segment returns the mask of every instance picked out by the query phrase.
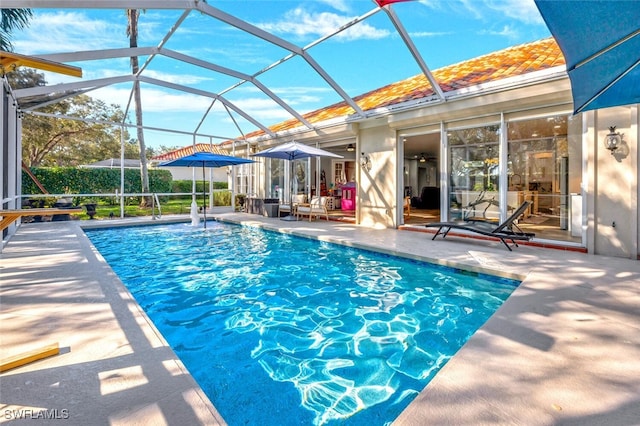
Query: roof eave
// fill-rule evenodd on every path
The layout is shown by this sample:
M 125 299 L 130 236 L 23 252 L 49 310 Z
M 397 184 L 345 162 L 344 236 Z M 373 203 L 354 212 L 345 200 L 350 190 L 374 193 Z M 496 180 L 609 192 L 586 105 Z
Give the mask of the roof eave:
M 349 123 L 361 123 L 378 119 L 382 116 L 404 112 L 427 107 L 431 107 L 447 103 L 507 90 L 518 87 L 519 88 L 541 83 L 554 81 L 559 79 L 568 78 L 565 65 L 561 65 L 543 70 L 531 72 L 526 74 L 488 82 L 452 91 L 445 92 L 445 99 L 443 100 L 435 96 L 427 97 L 369 110 L 366 118 L 352 114 L 345 121 Z

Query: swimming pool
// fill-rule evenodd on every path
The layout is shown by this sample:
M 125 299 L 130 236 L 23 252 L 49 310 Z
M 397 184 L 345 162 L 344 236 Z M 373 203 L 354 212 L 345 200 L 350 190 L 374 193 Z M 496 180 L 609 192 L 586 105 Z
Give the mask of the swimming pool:
M 392 422 L 438 371 L 518 286 L 517 281 L 475 274 L 401 258 L 248 227 L 212 222 L 206 230 L 184 224 L 86 230 L 87 235 L 138 301 L 229 425 L 251 424 L 298 425 L 325 424 L 380 426 Z

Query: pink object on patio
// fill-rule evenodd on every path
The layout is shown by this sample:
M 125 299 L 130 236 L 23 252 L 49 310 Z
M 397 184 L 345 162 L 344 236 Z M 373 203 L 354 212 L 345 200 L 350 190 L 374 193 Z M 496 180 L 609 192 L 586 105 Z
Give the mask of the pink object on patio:
M 341 210 L 355 210 L 355 195 L 356 187 L 343 187 L 342 189 Z

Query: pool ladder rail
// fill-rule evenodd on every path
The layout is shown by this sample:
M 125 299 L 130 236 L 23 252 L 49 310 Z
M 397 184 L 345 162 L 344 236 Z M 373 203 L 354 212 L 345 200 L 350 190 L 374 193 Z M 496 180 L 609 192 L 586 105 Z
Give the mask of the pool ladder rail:
M 153 193 L 152 196 L 152 220 L 161 219 L 162 217 L 161 206 L 157 193 Z M 155 210 L 157 204 L 158 214 L 159 215 L 156 215 Z

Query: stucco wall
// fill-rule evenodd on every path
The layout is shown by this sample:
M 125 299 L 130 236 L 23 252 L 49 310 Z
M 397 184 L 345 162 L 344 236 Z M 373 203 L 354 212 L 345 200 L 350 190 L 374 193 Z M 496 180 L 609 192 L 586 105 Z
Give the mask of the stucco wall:
M 595 154 L 591 160 L 595 172 L 593 176 L 593 214 L 594 251 L 597 254 L 634 258 L 638 255 L 638 222 L 639 218 L 637 205 L 638 189 L 638 158 L 637 143 L 638 139 L 637 128 L 637 108 L 625 107 L 601 109 L 594 113 L 594 131 L 587 133 L 594 136 L 590 141 L 595 147 Z M 604 147 L 604 140 L 611 125 L 616 125 L 623 138 L 622 146 L 613 154 Z
M 638 125 L 640 115 L 637 106 L 612 108 L 586 113 L 572 119 L 569 146 L 572 152 L 570 166 L 572 178 L 569 183 L 569 193 L 579 193 L 585 189 L 583 209 L 586 213 L 587 228 L 585 242 L 589 253 L 631 258 L 637 258 L 640 252 L 640 216 L 637 204 L 640 192 L 638 185 L 640 173 L 638 169 Z M 378 226 L 395 227 L 398 223 L 397 203 L 398 179 L 396 138 L 394 130 L 428 124 L 437 118 L 446 119 L 466 114 L 487 120 L 487 114 L 502 111 L 510 115 L 552 114 L 558 105 L 569 100 L 568 81 L 564 80 L 523 88 L 519 88 L 475 99 L 441 105 L 433 108 L 392 115 L 382 126 L 361 123 L 359 138 L 360 149 L 371 161 L 371 171 L 360 169 L 360 197 L 359 223 L 366 226 Z M 611 125 L 616 125 L 619 132 L 623 134 L 623 146 L 613 156 L 604 146 L 603 141 Z M 518 111 L 526 100 L 526 108 L 514 113 L 508 111 Z M 579 171 L 584 166 L 583 180 Z M 538 104 L 538 108 L 532 107 L 532 103 Z M 482 105 L 473 103 L 482 100 Z M 553 109 L 547 105 L 557 105 Z
M 187 167 L 159 167 L 159 169 L 164 169 L 171 172 L 173 180 L 192 180 L 195 171 L 195 180 L 201 181 L 203 177 L 202 168 L 196 167 L 197 168 Z M 209 180 L 210 173 L 209 169 L 213 171 L 213 182 L 227 182 L 228 179 L 226 166 L 221 168 L 205 169 L 205 179 Z
M 370 169 L 359 167 L 358 193 L 359 209 L 359 223 L 365 226 L 378 227 L 397 227 L 396 209 L 397 189 L 397 152 L 395 132 L 387 127 L 361 128 L 359 136 L 360 157 L 364 153 L 369 159 Z
M 504 89 L 462 99 L 452 99 L 440 104 L 407 110 L 399 110 L 384 117 L 372 117 L 331 130 L 323 128 L 323 134 L 314 133 L 297 139 L 308 143 L 318 141 L 321 148 L 331 148 L 333 139 L 343 144 L 355 142 L 357 167 L 357 223 L 364 226 L 393 228 L 398 226 L 402 209 L 398 205 L 403 188 L 399 183 L 403 172 L 397 144 L 398 135 L 405 131 L 428 133 L 443 122 L 447 125 L 455 126 L 496 122 L 503 116 L 506 121 L 571 113 L 571 92 L 568 78 L 530 84 L 521 85 L 515 84 Z M 638 157 L 638 124 L 640 117 L 637 106 L 613 108 L 581 114 L 570 119 L 568 148 L 570 160 L 569 193 L 583 193 L 581 206 L 584 213 L 583 241 L 589 253 L 631 258 L 638 258 L 640 235 L 637 201 L 640 196 Z M 613 124 L 623 135 L 623 148 L 613 156 L 604 146 L 603 139 Z M 344 142 L 343 136 L 355 136 L 355 141 Z M 368 158 L 369 167 L 362 167 L 363 157 Z M 323 159 L 321 167 L 329 170 Z

